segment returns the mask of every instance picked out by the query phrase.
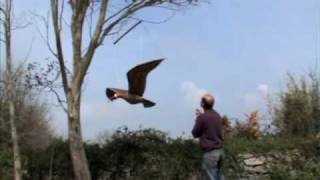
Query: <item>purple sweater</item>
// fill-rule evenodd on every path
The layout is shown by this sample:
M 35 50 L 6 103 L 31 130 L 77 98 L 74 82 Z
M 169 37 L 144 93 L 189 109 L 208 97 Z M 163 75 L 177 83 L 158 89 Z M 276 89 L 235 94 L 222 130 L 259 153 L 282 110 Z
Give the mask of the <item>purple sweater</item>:
M 207 110 L 202 114 L 197 117 L 196 122 L 192 131 L 192 133 L 195 138 L 200 138 L 200 145 L 202 150 L 206 152 L 214 149 L 218 149 L 223 147 L 223 140 L 224 142 L 223 133 L 223 123 L 221 118 L 219 114 L 214 110 Z

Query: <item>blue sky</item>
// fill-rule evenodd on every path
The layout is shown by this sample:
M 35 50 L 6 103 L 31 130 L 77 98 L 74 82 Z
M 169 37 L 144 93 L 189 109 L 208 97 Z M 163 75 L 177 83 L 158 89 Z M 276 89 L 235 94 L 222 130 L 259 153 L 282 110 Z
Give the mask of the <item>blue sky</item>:
M 82 109 L 82 124 L 83 134 L 86 139 L 91 139 L 105 131 L 112 131 L 125 124 L 131 129 L 152 127 L 168 132 L 173 136 L 180 135 L 184 132 L 189 135 L 194 122 L 194 109 L 198 107 L 200 96 L 206 92 L 212 93 L 217 99 L 216 109 L 222 114 L 235 118 L 244 119 L 244 114 L 260 108 L 262 115 L 266 104 L 266 94 L 270 93 L 275 96 L 278 91 L 283 88 L 283 82 L 288 71 L 298 74 L 307 72 L 316 62 L 320 54 L 320 2 L 315 0 L 216 0 L 184 11 L 178 12 L 167 22 L 159 25 L 143 24 L 132 32 L 115 46 L 111 44 L 114 39 L 107 39 L 104 46 L 97 51 L 85 82 Z M 122 101 L 108 102 L 104 94 L 106 87 L 127 88 L 126 72 L 135 65 L 153 59 L 162 57 L 167 58 L 159 67 L 150 74 L 145 96 L 158 103 L 156 107 L 149 109 L 144 109 L 141 105 L 131 106 Z M 16 59 L 22 59 L 26 54 L 29 44 L 33 46 L 29 59 L 40 61 L 50 55 L 43 42 L 39 36 L 34 23 L 31 27 L 14 32 L 14 51 Z M 28 18 L 30 11 L 45 15 L 49 8 L 49 1 L 39 0 L 15 0 L 15 8 L 17 17 L 22 16 Z M 62 111 L 52 106 L 52 123 L 58 133 L 66 134 L 67 121 Z M 149 20 L 158 20 L 170 16 L 170 13 L 160 9 L 153 11 L 149 10 L 143 13 L 143 17 Z M 71 44 L 69 34 L 64 32 L 65 53 L 70 56 Z M 48 98 L 49 103 L 53 103 L 53 98 Z

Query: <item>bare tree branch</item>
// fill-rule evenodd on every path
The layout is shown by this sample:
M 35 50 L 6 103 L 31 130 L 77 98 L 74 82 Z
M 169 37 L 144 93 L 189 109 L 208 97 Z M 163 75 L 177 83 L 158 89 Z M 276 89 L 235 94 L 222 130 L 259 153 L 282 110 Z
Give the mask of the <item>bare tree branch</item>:
M 59 18 L 60 16 L 59 21 L 59 29 L 61 32 L 62 28 L 63 14 L 64 10 L 64 6 L 65 0 L 62 0 L 61 4 L 61 8 Z
M 167 22 L 172 18 L 174 17 L 175 13 L 172 13 L 170 16 L 162 20 L 158 21 L 154 21 L 141 18 L 137 17 L 135 17 L 132 15 L 127 18 L 132 19 L 139 21 L 142 21 L 149 24 L 162 24 Z
M 115 17 L 122 13 L 124 11 L 130 8 L 134 3 L 133 1 L 132 3 L 131 3 L 118 11 L 109 17 L 104 21 L 105 24 Z
M 33 37 L 32 41 L 29 47 L 26 55 L 23 60 L 23 62 L 26 62 L 30 56 L 33 46 L 33 43 L 35 38 Z
M 100 37 L 98 44 L 98 46 L 103 42 L 105 38 L 113 29 L 116 25 L 120 24 L 121 21 L 125 20 L 133 14 L 139 10 L 145 7 L 151 6 L 150 1 L 134 1 L 129 7 L 127 6 L 111 16 L 112 18 L 118 15 L 119 13 L 119 17 L 111 23 L 106 26 L 103 31 L 103 32 Z M 106 20 L 105 23 L 107 22 Z M 122 11 L 122 15 L 121 13 Z
M 92 60 L 93 55 L 95 51 L 99 44 L 99 41 L 98 43 L 101 34 L 103 30 L 104 21 L 106 16 L 107 7 L 109 2 L 109 0 L 102 0 L 100 8 L 99 15 L 95 29 L 93 36 L 90 41 L 87 52 L 85 54 L 81 63 L 81 71 L 77 80 L 77 83 L 75 84 L 80 84 L 83 80 L 87 70 Z
M 66 114 L 68 111 L 68 110 L 66 106 L 67 101 L 66 100 L 62 100 L 59 94 L 54 88 L 50 87 L 49 86 L 49 91 L 53 93 L 55 95 L 58 102 Z
M 56 0 L 51 0 L 51 4 L 52 18 L 54 29 L 56 41 L 57 57 L 59 62 L 62 79 L 64 89 L 66 96 L 68 93 L 68 91 L 69 87 L 67 73 L 66 73 L 64 56 L 62 47 L 61 36 L 61 28 L 59 28 L 59 16 L 58 1 Z
M 92 38 L 93 34 L 93 18 L 95 10 L 94 5 L 95 7 L 94 1 L 90 2 L 93 4 L 90 6 L 90 12 L 88 14 L 88 20 L 89 18 L 88 23 L 88 27 L 89 31 L 88 31 L 90 39 Z
M 17 25 L 14 27 L 12 27 L 12 30 L 23 29 L 31 25 L 31 23 L 26 23 L 28 24 L 21 25 Z
M 32 12 L 30 12 L 32 15 L 40 19 L 44 25 L 46 30 L 46 34 L 44 36 L 43 34 L 39 28 L 38 26 L 35 26 L 41 38 L 46 44 L 46 45 L 53 56 L 57 58 L 58 60 L 58 56 L 57 54 L 53 49 L 50 43 L 49 34 L 49 26 L 48 17 L 46 18 L 42 16 Z
M 131 31 L 144 21 L 141 20 L 139 21 L 130 28 L 122 35 L 112 44 L 116 44 L 124 37 Z
M 136 12 L 143 8 L 151 6 L 155 6 L 161 4 L 162 2 L 161 0 L 147 1 L 133 1 L 128 5 L 118 11 L 106 19 L 105 20 L 106 15 L 107 7 L 109 1 L 107 0 L 102 0 L 99 13 L 99 17 L 96 25 L 95 32 L 89 44 L 88 49 L 84 56 L 83 57 L 83 62 L 81 68 L 82 73 L 80 73 L 81 75 L 78 80 L 79 82 L 82 81 L 90 64 L 92 60 L 93 55 L 97 47 L 101 45 L 107 35 L 109 35 L 114 28 L 114 27 L 118 25 L 123 21 L 127 20 L 129 18 Z M 125 35 L 131 30 L 129 29 L 130 30 L 123 35 Z M 183 4 L 184 1 L 179 2 Z M 109 21 L 114 20 L 111 22 Z

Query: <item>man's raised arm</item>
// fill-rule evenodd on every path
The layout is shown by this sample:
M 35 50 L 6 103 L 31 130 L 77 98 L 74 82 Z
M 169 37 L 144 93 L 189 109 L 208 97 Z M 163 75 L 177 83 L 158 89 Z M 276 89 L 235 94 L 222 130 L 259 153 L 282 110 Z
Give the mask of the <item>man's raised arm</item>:
M 198 115 L 196 118 L 194 128 L 193 126 L 192 134 L 194 138 L 197 138 L 201 136 L 203 127 L 203 120 L 201 115 Z

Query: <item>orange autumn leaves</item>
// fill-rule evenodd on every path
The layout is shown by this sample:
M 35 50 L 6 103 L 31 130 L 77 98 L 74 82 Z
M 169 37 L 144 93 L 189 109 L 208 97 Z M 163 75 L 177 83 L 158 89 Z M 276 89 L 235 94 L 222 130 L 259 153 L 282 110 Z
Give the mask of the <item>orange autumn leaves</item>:
M 247 122 L 244 123 L 240 125 L 240 130 L 239 128 L 240 134 L 246 135 L 244 136 L 250 137 L 256 139 L 260 139 L 262 136 L 262 134 L 260 130 L 260 125 L 259 120 L 258 111 L 254 111 L 249 114 L 245 115 L 247 116 Z
M 254 111 L 246 115 L 246 121 L 242 123 L 237 123 L 235 127 L 232 127 L 230 122 L 228 118 L 225 116 L 221 119 L 223 119 L 224 130 L 224 134 L 226 137 L 235 136 L 241 136 L 249 138 L 258 139 L 259 139 L 262 137 L 261 126 L 259 121 L 260 119 L 259 118 L 258 111 Z

